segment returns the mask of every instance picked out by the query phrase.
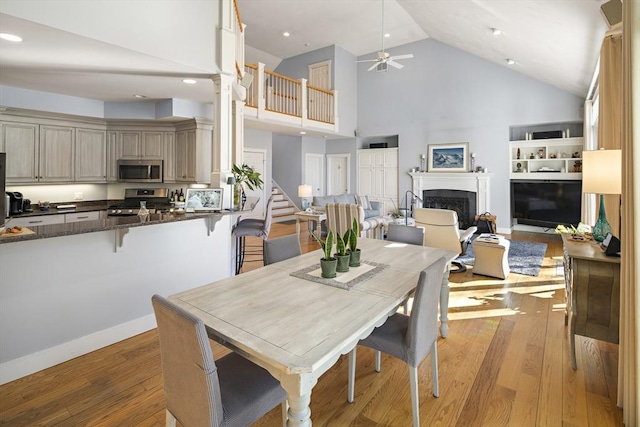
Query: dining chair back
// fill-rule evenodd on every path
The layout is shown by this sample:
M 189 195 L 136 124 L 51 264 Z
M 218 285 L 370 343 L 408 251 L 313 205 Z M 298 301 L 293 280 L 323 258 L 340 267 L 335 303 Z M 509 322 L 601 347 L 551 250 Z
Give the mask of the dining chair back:
M 265 266 L 297 256 L 301 255 L 301 251 L 300 242 L 297 234 L 293 234 L 277 238 L 265 240 L 263 242 L 263 257 Z
M 397 242 L 410 244 L 422 246 L 424 239 L 424 228 L 420 227 L 407 226 L 403 225 L 395 224 L 389 224 L 387 234 L 387 240 Z
M 445 258 L 440 258 L 421 272 L 419 278 L 415 293 L 414 305 L 410 316 L 397 313 L 388 318 L 384 324 L 377 328 L 367 337 L 359 341 L 358 345 L 366 346 L 376 350 L 376 370 L 380 372 L 379 359 L 379 351 L 383 352 L 404 361 L 409 367 L 413 417 L 413 427 L 419 427 L 418 367 L 427 355 L 431 354 L 433 393 L 435 397 L 439 397 L 437 358 L 437 321 L 439 293 L 446 264 Z M 348 398 L 349 403 L 354 401 L 355 379 L 356 347 L 349 356 L 349 375 Z
M 152 300 L 155 316 L 157 320 L 166 408 L 167 425 L 175 425 L 176 420 L 183 426 L 234 426 L 251 424 L 280 403 L 285 407 L 286 394 L 278 382 L 265 370 L 235 353 L 231 353 L 215 362 L 207 333 L 202 321 L 173 303 L 158 295 L 153 295 Z M 287 417 L 283 411 L 283 420 Z
M 236 274 L 239 274 L 245 261 L 245 256 L 249 253 L 255 255 L 260 254 L 260 250 L 255 248 L 250 252 L 247 251 L 245 240 L 246 236 L 261 238 L 264 242 L 268 237 L 272 222 L 273 195 L 268 200 L 266 207 L 265 219 L 251 218 L 241 219 L 234 227 L 232 232 L 236 239 Z M 255 261 L 260 261 L 260 259 L 255 259 Z

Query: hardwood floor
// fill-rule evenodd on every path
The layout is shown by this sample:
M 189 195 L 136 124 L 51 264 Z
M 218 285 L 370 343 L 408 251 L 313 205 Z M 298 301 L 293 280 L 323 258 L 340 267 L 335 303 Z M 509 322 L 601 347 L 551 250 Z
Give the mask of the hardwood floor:
M 578 371 L 571 370 L 568 331 L 564 324 L 564 296 L 561 266 L 562 248 L 559 236 L 514 232 L 512 239 L 540 241 L 549 244 L 542 270 L 538 278 L 512 274 L 505 281 L 473 275 L 471 267 L 467 272 L 451 275 L 450 326 L 449 337 L 438 340 L 440 398 L 433 398 L 429 358 L 419 367 L 420 415 L 422 426 L 622 426 L 622 414 L 616 403 L 618 346 L 578 336 L 576 340 Z M 0 387 L 0 425 L 15 426 L 49 425 L 72 426 L 162 426 L 165 419 L 158 339 L 153 330 Z M 348 359 L 344 356 L 317 382 L 310 401 L 314 426 L 408 426 L 412 423 L 408 370 L 402 362 L 383 354 L 381 373 L 375 373 L 373 351 L 360 347 L 358 351 L 355 403 L 346 403 Z M 257 422 L 254 426 L 278 426 L 281 422 L 279 406 Z M 271 237 L 295 233 L 295 225 L 273 224 Z M 316 249 L 317 245 L 305 235 L 301 239 L 303 252 Z M 228 351 L 214 343 L 214 355 L 219 357 Z M 244 269 L 259 268 L 261 262 L 248 262 Z M 248 240 L 249 244 L 261 245 L 260 240 Z

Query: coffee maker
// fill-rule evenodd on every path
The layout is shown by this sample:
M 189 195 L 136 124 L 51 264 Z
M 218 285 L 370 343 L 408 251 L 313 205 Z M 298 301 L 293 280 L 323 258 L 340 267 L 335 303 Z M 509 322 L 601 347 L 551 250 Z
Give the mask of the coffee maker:
M 18 192 L 5 192 L 9 197 L 9 215 L 17 215 L 23 213 L 23 197 L 22 193 Z

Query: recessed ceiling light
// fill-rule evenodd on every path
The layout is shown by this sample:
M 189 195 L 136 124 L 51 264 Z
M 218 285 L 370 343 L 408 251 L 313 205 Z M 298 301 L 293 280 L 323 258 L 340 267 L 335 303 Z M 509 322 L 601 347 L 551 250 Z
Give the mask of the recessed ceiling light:
M 197 82 L 196 80 L 192 79 L 182 79 L 182 82 L 186 84 L 196 84 Z
M 289 37 L 290 35 L 290 33 L 285 31 L 284 33 L 283 31 L 283 36 L 285 37 Z
M 385 33 L 384 36 L 385 38 L 389 38 L 391 36 L 390 33 Z
M 496 28 L 491 28 L 491 30 L 492 34 L 496 36 L 501 34 L 502 32 L 502 31 Z
M 507 60 L 506 58 L 506 63 L 509 65 L 514 65 L 516 63 L 515 60 L 508 58 Z
M 17 42 L 21 42 L 22 40 L 22 38 L 16 35 L 7 33 L 0 33 L 0 39 L 3 39 L 8 41 Z
M 300 131 L 301 136 L 302 135 L 306 135 L 306 132 L 304 131 Z
M 136 98 L 142 99 L 146 98 L 146 96 L 138 94 L 136 94 L 132 95 Z

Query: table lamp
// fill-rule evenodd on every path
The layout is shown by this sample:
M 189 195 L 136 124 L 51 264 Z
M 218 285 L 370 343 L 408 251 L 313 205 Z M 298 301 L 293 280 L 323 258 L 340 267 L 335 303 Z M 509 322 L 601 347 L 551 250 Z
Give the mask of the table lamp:
M 236 184 L 234 176 L 229 176 L 227 179 L 227 185 L 230 185 L 230 210 L 233 211 L 234 209 L 234 193 L 235 195 L 234 188 L 235 184 Z
M 593 236 L 596 241 L 602 242 L 607 234 L 612 230 L 606 218 L 603 194 L 621 194 L 621 149 L 606 150 L 602 149 L 593 151 L 583 151 L 582 156 L 582 189 L 583 193 L 589 193 L 600 194 L 599 215 L 593 230 Z
M 313 186 L 304 184 L 298 186 L 298 195 L 301 199 L 301 202 L 302 210 L 306 210 L 310 205 L 310 204 L 308 199 L 312 197 L 312 187 Z

